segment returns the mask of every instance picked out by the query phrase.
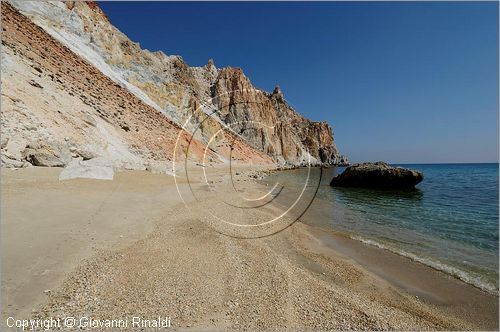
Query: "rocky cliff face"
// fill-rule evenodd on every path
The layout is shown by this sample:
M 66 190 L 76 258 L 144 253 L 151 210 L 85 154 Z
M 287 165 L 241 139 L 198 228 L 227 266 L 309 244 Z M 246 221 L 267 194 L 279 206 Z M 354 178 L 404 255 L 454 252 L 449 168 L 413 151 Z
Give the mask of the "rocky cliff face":
M 116 89 L 126 90 L 134 104 L 140 104 L 146 113 L 162 114 L 172 126 L 183 129 L 194 136 L 200 146 L 209 145 L 213 160 L 222 162 L 230 158 L 245 161 L 256 158 L 262 162 L 274 161 L 279 164 L 298 165 L 309 163 L 329 165 L 347 162 L 346 158 L 340 155 L 334 144 L 332 130 L 327 123 L 309 121 L 293 110 L 287 103 L 278 86 L 271 94 L 255 88 L 239 68 L 217 68 L 211 59 L 204 67 L 189 67 L 180 56 L 168 56 L 161 52 L 152 52 L 140 48 L 139 44 L 133 42 L 111 24 L 106 16 L 96 4 L 81 2 L 55 2 L 11 1 L 14 7 L 54 39 L 99 72 L 103 79 L 109 80 Z M 125 137 L 138 128 L 133 117 L 112 115 L 113 121 L 107 120 L 115 128 L 128 128 Z M 131 153 L 144 159 L 143 147 L 149 149 L 150 144 L 137 144 Z M 93 101 L 98 105 L 86 105 L 95 109 L 100 108 L 103 113 L 111 112 L 103 102 Z M 230 146 L 233 141 L 240 145 L 240 150 L 231 150 Z M 150 158 L 158 158 L 156 153 L 152 151 Z M 8 65 L 1 68 L 6 71 L 11 71 Z M 43 56 L 45 50 L 37 50 Z M 117 110 L 122 109 L 118 101 Z M 124 145 L 130 146 L 126 138 Z M 121 103 L 128 105 L 126 99 Z M 163 155 L 160 159 L 169 158 Z
M 334 143 L 332 130 L 326 122 L 315 122 L 308 120 L 293 110 L 286 101 L 278 85 L 272 93 L 266 93 L 253 87 L 249 80 L 239 68 L 222 68 L 213 82 L 211 90 L 212 102 L 217 111 L 215 115 L 225 123 L 229 125 L 237 132 L 241 134 L 251 145 L 264 152 L 280 163 L 298 165 L 310 163 L 327 165 L 347 163 L 346 158 L 340 155 Z
M 177 148 L 175 160 L 182 161 L 186 156 L 192 161 L 203 162 L 206 144 L 198 139 L 191 139 L 191 135 L 157 109 L 122 85 L 113 80 L 96 67 L 53 38 L 7 3 L 2 3 L 2 39 L 1 156 L 2 166 L 10 167 L 43 166 L 65 166 L 74 158 L 91 159 L 101 157 L 111 160 L 115 168 L 146 169 L 162 171 L 169 169 Z M 240 138 L 228 131 L 223 131 L 224 141 L 231 141 L 233 146 L 232 152 L 226 145 L 207 151 L 207 163 L 220 163 L 230 158 L 230 152 L 235 159 L 245 163 L 272 164 L 270 157 L 254 149 Z

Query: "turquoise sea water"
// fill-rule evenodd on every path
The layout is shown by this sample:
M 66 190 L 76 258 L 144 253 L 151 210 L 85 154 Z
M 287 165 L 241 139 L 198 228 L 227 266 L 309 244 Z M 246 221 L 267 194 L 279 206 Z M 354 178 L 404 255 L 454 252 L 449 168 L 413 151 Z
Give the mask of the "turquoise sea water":
M 343 168 L 335 168 L 323 169 L 322 179 L 315 200 L 302 219 L 306 223 L 321 223 L 347 234 L 353 238 L 394 252 L 453 275 L 482 289 L 492 292 L 498 292 L 499 199 L 498 164 L 416 164 L 403 166 L 424 172 L 424 180 L 412 191 L 393 191 L 330 187 L 329 182 L 333 176 L 341 172 Z M 280 172 L 266 180 L 272 182 L 277 181 L 291 188 L 302 182 L 307 173 L 307 168 L 297 170 Z M 315 187 L 314 179 L 319 180 L 319 169 L 311 170 L 312 179 L 310 187 Z

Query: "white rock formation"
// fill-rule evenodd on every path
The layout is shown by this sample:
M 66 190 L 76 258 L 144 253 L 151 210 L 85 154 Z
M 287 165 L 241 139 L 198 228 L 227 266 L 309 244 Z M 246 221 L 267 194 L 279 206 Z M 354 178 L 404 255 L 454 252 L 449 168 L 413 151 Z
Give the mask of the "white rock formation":
M 68 180 L 78 178 L 96 179 L 103 180 L 113 180 L 114 172 L 112 162 L 108 159 L 100 157 L 84 161 L 82 158 L 76 158 L 71 161 L 62 171 L 59 176 L 59 180 Z

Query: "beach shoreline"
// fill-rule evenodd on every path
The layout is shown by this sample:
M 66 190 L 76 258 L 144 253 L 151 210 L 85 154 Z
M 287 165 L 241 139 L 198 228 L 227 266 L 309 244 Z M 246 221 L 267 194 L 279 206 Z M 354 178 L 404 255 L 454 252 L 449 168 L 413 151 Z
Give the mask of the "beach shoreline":
M 83 179 L 59 182 L 57 177 L 61 169 L 45 168 L 31 168 L 20 170 L 2 170 L 2 325 L 8 315 L 22 318 L 61 315 L 81 316 L 87 313 L 101 319 L 135 312 L 146 317 L 169 314 L 174 328 L 212 329 L 331 329 L 469 329 L 498 330 L 498 296 L 491 295 L 448 275 L 400 256 L 298 221 L 275 235 L 257 239 L 239 239 L 216 232 L 206 221 L 206 204 L 211 205 L 212 201 L 196 203 L 188 201 L 189 210 L 179 197 L 173 177 L 138 171 L 118 172 L 112 182 Z M 260 187 L 244 174 L 249 167 L 241 167 L 240 180 L 248 187 L 259 191 Z M 192 185 L 202 188 L 202 172 L 194 172 Z M 186 182 L 178 178 L 180 191 L 186 189 Z M 222 167 L 214 173 L 228 171 Z
M 316 250 L 327 253 L 333 251 L 332 255 L 339 255 L 354 262 L 395 287 L 408 293 L 425 302 L 442 308 L 455 315 L 465 317 L 476 324 L 486 321 L 498 315 L 498 296 L 487 291 L 483 290 L 456 277 L 434 268 L 388 250 L 364 243 L 345 234 L 332 230 L 310 226 L 309 230 L 321 243 Z M 495 324 L 489 328 L 496 329 Z

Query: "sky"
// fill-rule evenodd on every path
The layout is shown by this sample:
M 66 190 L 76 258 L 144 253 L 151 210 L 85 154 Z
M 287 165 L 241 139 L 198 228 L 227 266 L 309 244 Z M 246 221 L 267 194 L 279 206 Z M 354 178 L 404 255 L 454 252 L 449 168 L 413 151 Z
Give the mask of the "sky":
M 256 87 L 269 91 L 279 84 L 289 105 L 311 120 L 328 122 L 333 126 L 335 141 L 341 153 L 347 155 L 351 162 L 382 160 L 397 163 L 498 162 L 499 87 L 498 74 L 498 2 L 382 2 L 378 3 L 356 2 L 247 2 L 243 3 L 225 2 L 207 3 L 181 2 L 99 2 L 101 7 L 114 25 L 142 47 L 152 51 L 161 50 L 169 55 L 181 55 L 190 66 L 202 66 L 212 57 L 217 67 L 240 67 Z

